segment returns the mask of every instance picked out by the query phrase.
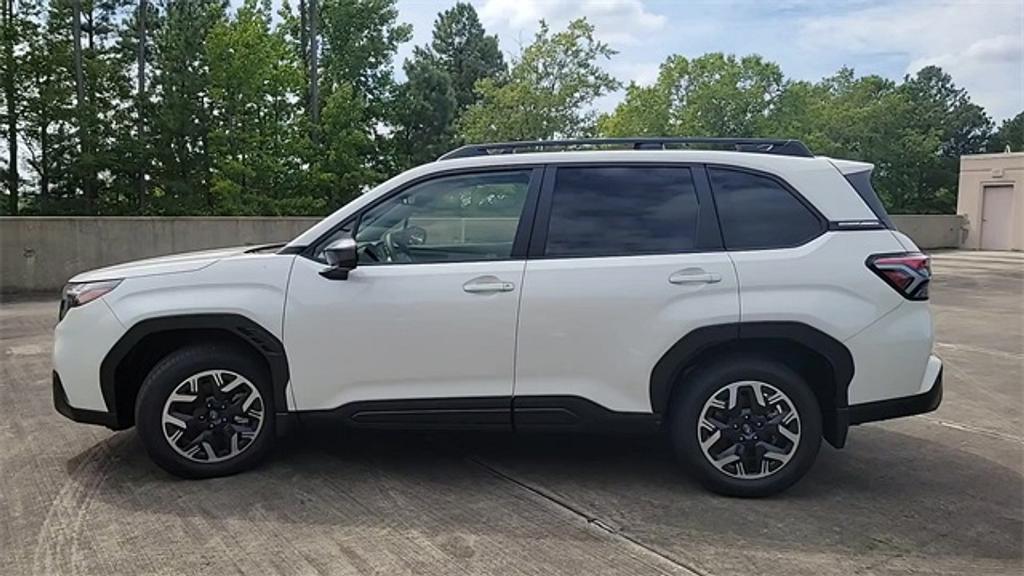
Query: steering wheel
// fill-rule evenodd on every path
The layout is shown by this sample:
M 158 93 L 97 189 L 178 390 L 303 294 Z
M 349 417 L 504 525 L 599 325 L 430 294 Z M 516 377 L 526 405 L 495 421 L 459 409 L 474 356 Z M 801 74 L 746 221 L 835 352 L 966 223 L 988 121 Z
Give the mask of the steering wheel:
M 385 255 L 384 261 L 393 262 L 409 262 L 414 261 L 408 251 L 409 247 L 423 245 L 426 241 L 427 233 L 424 228 L 417 226 L 410 226 L 399 230 L 387 233 L 382 237 L 381 247 Z

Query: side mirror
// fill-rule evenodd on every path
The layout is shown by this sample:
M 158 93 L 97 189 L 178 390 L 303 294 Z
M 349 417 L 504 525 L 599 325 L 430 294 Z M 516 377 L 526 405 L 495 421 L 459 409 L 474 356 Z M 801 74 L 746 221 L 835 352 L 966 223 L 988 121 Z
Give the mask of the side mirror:
M 324 255 L 328 263 L 328 267 L 320 271 L 320 275 L 331 280 L 347 280 L 349 272 L 357 267 L 357 245 L 354 239 L 350 236 L 345 236 L 330 243 L 324 250 Z

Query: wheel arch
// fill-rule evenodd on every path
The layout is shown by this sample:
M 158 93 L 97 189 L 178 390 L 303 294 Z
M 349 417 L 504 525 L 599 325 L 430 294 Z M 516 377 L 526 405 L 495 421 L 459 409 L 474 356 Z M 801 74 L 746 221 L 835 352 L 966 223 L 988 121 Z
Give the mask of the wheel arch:
M 807 380 L 819 402 L 822 412 L 824 436 L 829 443 L 838 448 L 844 446 L 848 425 L 848 388 L 853 377 L 854 367 L 852 355 L 842 343 L 818 329 L 800 322 L 749 322 L 708 326 L 690 332 L 666 351 L 653 368 L 650 379 L 650 400 L 653 413 L 661 415 L 666 413 L 673 393 L 684 385 L 686 372 L 730 355 L 760 355 L 780 361 L 797 370 Z
M 201 341 L 227 342 L 243 347 L 265 362 L 271 381 L 274 404 L 278 412 L 287 411 L 286 390 L 290 375 L 283 343 L 264 327 L 247 317 L 237 314 L 192 314 L 160 317 L 143 320 L 132 326 L 117 342 L 106 355 L 100 366 L 100 388 L 105 403 L 113 418 L 115 429 L 123 429 L 134 425 L 134 406 L 141 383 L 154 365 L 172 351 L 186 344 Z

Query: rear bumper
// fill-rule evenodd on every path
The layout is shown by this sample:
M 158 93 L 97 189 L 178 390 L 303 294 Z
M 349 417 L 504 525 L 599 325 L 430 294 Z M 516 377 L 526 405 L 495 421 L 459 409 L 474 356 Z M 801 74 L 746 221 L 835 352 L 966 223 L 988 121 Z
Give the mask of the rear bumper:
M 943 394 L 942 373 L 944 369 L 940 366 L 931 387 L 928 391 L 917 395 L 855 405 L 848 407 L 850 425 L 915 415 L 930 412 L 936 410 L 941 402 Z
M 852 405 L 825 414 L 824 429 L 825 438 L 836 448 L 842 448 L 845 444 L 849 427 L 853 425 L 926 413 L 936 410 L 941 402 L 943 394 L 943 367 L 940 359 L 932 354 L 929 359 L 925 374 L 917 394 Z
M 70 405 L 59 375 L 55 370 L 52 374 L 52 390 L 54 406 L 57 412 L 69 419 L 77 422 L 104 426 L 113 430 L 119 429 L 115 415 L 108 412 L 75 408 Z

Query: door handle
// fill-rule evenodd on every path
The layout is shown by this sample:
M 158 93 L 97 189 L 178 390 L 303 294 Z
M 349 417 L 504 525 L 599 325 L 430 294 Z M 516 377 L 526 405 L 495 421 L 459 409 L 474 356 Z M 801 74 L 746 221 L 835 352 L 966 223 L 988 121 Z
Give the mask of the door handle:
M 677 285 L 710 284 L 721 282 L 722 278 L 721 275 L 716 273 L 709 273 L 700 268 L 689 268 L 672 273 L 669 278 L 669 283 Z
M 492 276 L 485 276 L 472 279 L 463 285 L 463 290 L 468 293 L 477 294 L 483 293 L 508 292 L 514 290 L 515 286 L 512 282 L 503 281 L 496 277 Z

